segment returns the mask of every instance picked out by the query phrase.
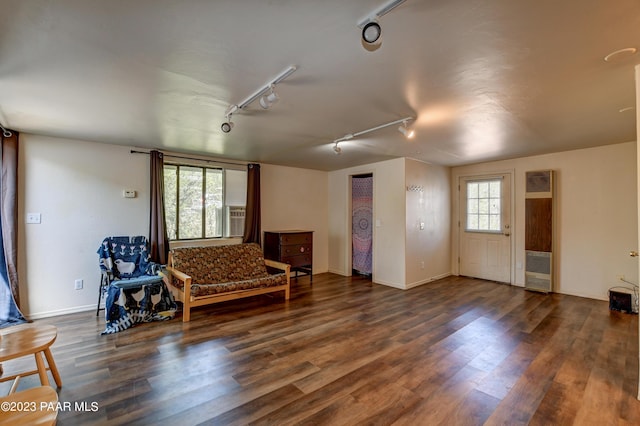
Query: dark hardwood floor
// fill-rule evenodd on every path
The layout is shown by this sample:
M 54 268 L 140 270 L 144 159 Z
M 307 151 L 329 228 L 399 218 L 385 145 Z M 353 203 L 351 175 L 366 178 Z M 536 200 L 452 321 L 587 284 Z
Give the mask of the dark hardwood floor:
M 263 296 L 194 309 L 191 323 L 182 324 L 180 316 L 168 322 L 144 324 L 118 334 L 101 336 L 105 321 L 91 312 L 57 317 L 36 321 L 56 325 L 60 332 L 52 350 L 64 383 L 58 394 L 61 402 L 69 402 L 72 408 L 59 414 L 58 425 L 125 424 L 210 425 L 349 425 L 353 424 L 436 425 L 522 424 L 545 425 L 640 425 L 640 402 L 636 399 L 638 372 L 638 316 L 609 311 L 606 302 L 556 294 L 544 295 L 505 285 L 454 276 L 406 291 L 373 284 L 361 277 L 348 278 L 330 274 L 315 275 L 312 286 L 306 276 L 293 281 L 292 298 L 286 305 L 281 295 Z M 31 358 L 4 363 L 5 374 L 22 367 L 34 368 Z M 37 375 L 22 379 L 20 389 L 38 384 Z M 87 411 L 77 410 L 74 404 L 86 402 Z M 8 391 L 9 384 L 4 383 L 0 391 Z

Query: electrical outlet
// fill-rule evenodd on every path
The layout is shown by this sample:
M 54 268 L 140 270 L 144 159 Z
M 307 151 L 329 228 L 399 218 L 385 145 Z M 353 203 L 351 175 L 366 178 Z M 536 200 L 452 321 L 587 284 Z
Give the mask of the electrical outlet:
M 79 290 L 83 289 L 83 280 L 81 279 L 76 279 L 74 283 L 74 286 L 75 290 Z
M 39 213 L 27 213 L 26 216 L 26 223 L 31 224 L 40 224 L 41 222 L 41 214 Z
M 425 262 L 423 261 L 421 261 L 420 265 L 421 269 L 424 269 L 425 267 Z

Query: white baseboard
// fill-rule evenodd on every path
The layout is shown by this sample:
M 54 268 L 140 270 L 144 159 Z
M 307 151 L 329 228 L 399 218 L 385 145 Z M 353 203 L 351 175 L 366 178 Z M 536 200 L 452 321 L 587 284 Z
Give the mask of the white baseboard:
M 96 311 L 96 305 L 94 304 L 92 305 L 88 305 L 75 307 L 52 311 L 39 312 L 35 313 L 25 314 L 25 317 L 30 320 L 33 320 L 58 316 L 63 315 L 75 313 L 91 311 Z
M 406 288 L 400 284 L 393 282 L 389 282 L 377 280 L 374 281 L 375 284 L 379 284 L 402 290 L 406 290 Z
M 442 274 L 423 280 L 411 283 L 407 285 L 407 289 L 413 288 L 422 285 L 441 279 L 448 277 L 452 275 L 449 271 L 446 273 Z

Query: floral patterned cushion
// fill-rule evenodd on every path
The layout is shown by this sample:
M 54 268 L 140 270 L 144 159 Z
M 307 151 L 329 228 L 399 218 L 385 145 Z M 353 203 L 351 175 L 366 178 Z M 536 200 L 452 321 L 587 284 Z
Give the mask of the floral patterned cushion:
M 244 290 L 267 287 L 271 287 L 283 285 L 287 283 L 285 273 L 277 273 L 279 274 L 270 275 L 266 277 L 248 280 L 224 283 L 212 284 L 192 284 L 191 291 L 191 295 L 195 297 Z M 173 285 L 178 288 L 183 288 L 183 281 L 173 279 Z
M 176 248 L 172 250 L 173 268 L 192 277 L 192 296 L 199 296 L 262 287 L 268 287 L 286 284 L 286 274 L 271 275 L 267 272 L 262 251 L 259 245 L 254 243 L 220 246 Z M 181 288 L 183 283 L 173 278 L 173 285 Z

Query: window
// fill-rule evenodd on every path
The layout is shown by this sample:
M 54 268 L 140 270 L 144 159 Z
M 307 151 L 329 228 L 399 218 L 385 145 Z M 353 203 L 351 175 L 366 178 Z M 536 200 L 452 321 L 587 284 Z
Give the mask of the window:
M 501 195 L 502 179 L 491 179 L 493 180 L 470 181 L 466 183 L 467 203 L 466 231 L 501 232 Z
M 242 235 L 244 227 L 244 210 L 246 203 L 246 171 L 219 168 L 184 165 L 164 164 L 164 179 L 165 211 L 169 240 L 179 240 L 217 238 Z

